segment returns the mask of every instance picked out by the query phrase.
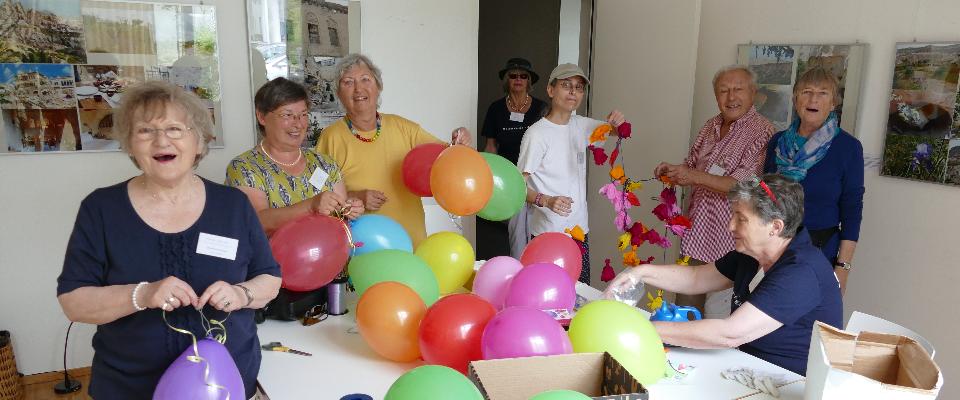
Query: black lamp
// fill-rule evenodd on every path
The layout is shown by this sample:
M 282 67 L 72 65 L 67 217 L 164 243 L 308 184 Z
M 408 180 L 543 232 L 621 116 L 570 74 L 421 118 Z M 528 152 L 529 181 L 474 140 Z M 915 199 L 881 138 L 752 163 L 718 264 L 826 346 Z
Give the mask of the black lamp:
M 66 394 L 75 392 L 81 390 L 82 384 L 78 381 L 73 379 L 68 375 L 66 362 L 67 352 L 67 345 L 70 331 L 74 323 L 75 322 L 70 322 L 67 332 L 64 345 L 64 353 L 63 357 L 64 361 L 64 367 L 63 371 L 64 375 L 64 381 L 57 383 L 54 387 L 55 394 Z

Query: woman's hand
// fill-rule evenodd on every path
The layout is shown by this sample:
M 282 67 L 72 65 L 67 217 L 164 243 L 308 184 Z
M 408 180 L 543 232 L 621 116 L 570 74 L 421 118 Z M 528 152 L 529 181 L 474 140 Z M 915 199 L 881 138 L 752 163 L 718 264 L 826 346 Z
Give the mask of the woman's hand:
M 557 214 L 564 217 L 569 216 L 572 210 L 572 206 L 573 202 L 572 198 L 565 196 L 548 196 L 544 203 L 548 208 Z
M 363 191 L 363 196 L 362 200 L 365 208 L 369 211 L 375 211 L 379 210 L 382 206 L 388 199 L 383 192 L 376 190 L 368 189 Z
M 242 288 L 235 286 L 223 281 L 216 281 L 207 288 L 198 300 L 199 308 L 206 304 L 210 305 L 216 309 L 225 312 L 230 312 L 238 310 L 242 308 L 246 305 L 248 300 L 245 293 Z
M 606 118 L 607 122 L 615 127 L 619 127 L 619 125 L 625 122 L 625 117 L 623 113 L 618 110 L 613 110 Z
M 177 308 L 189 305 L 195 307 L 199 304 L 197 296 L 191 286 L 173 275 L 164 279 L 144 285 L 138 292 L 138 297 L 137 302 L 141 307 L 152 308 L 159 308 L 165 311 L 171 311 Z
M 343 209 L 346 199 L 341 195 L 333 191 L 325 191 L 311 198 L 311 210 L 315 213 L 322 215 L 330 215 L 337 211 Z
M 451 138 L 451 145 L 470 145 L 472 140 L 471 132 L 466 128 L 464 127 L 460 127 L 452 131 Z
M 637 266 L 626 269 L 615 277 L 607 286 L 603 293 L 603 299 L 615 299 L 614 292 L 625 292 L 643 282 L 640 276 L 641 266 Z
M 346 200 L 346 204 L 349 208 L 345 216 L 350 220 L 354 220 L 361 216 L 364 212 L 364 206 L 362 201 L 358 199 L 354 198 L 350 198 Z

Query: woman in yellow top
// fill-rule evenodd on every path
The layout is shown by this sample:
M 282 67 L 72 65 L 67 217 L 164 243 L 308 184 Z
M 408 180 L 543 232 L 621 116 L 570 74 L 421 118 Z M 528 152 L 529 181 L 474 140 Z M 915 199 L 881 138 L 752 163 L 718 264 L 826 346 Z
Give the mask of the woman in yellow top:
M 349 198 L 340 169 L 335 161 L 326 155 L 307 148 L 301 148 L 309 123 L 308 95 L 303 86 L 284 78 L 277 78 L 261 86 L 254 98 L 258 127 L 264 138 L 256 146 L 233 159 L 227 167 L 225 184 L 239 188 L 247 196 L 257 212 L 265 231 L 269 234 L 287 222 L 312 212 L 324 215 L 341 214 L 354 219 L 363 212 L 363 204 L 357 199 Z
M 377 113 L 383 83 L 380 69 L 362 54 L 349 54 L 337 64 L 336 94 L 347 112 L 345 117 L 324 129 L 318 141 L 317 151 L 331 156 L 341 168 L 349 196 L 361 199 L 368 212 L 382 214 L 395 220 L 405 228 L 415 246 L 425 238 L 424 212 L 420 198 L 408 190 L 402 180 L 402 162 L 407 153 L 416 146 L 427 143 L 440 143 L 441 141 L 414 122 L 396 115 Z M 451 135 L 453 144 L 469 145 L 472 139 L 467 128 L 459 127 Z

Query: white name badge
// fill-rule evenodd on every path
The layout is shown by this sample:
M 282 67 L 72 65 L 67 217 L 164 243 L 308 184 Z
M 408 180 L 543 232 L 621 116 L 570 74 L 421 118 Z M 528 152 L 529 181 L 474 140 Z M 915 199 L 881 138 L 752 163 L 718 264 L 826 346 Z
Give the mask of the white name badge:
M 231 260 L 235 260 L 238 247 L 238 240 L 231 238 L 204 233 L 200 232 L 196 253 Z
M 510 115 L 510 121 L 518 122 L 522 122 L 524 121 L 525 113 L 511 112 Z
M 330 175 L 321 168 L 318 168 L 314 170 L 309 181 L 316 189 L 318 191 L 322 191 L 325 184 L 329 176 Z
M 707 172 L 712 175 L 720 176 L 724 176 L 726 172 L 725 168 L 722 167 L 717 164 L 713 164 L 708 170 Z

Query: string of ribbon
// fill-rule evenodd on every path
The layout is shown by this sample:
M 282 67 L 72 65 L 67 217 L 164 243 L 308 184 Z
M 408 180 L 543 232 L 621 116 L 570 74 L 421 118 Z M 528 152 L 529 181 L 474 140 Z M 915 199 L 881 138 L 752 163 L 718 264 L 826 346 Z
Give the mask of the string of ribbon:
M 162 317 L 168 328 L 176 332 L 190 336 L 192 344 L 193 354 L 186 357 L 187 361 L 203 365 L 204 370 L 203 375 L 203 381 L 206 386 L 225 392 L 225 400 L 230 400 L 231 396 L 229 390 L 224 386 L 208 382 L 210 371 L 209 362 L 199 354 L 198 343 L 195 335 L 188 330 L 175 327 L 169 323 L 166 316 L 168 311 L 162 310 Z M 209 336 L 215 331 L 220 331 L 213 339 L 221 344 L 225 344 L 227 337 L 227 333 L 224 324 L 231 314 L 229 312 L 222 322 L 215 319 L 207 319 L 202 310 L 198 310 L 201 317 L 201 323 L 205 331 L 205 336 Z

